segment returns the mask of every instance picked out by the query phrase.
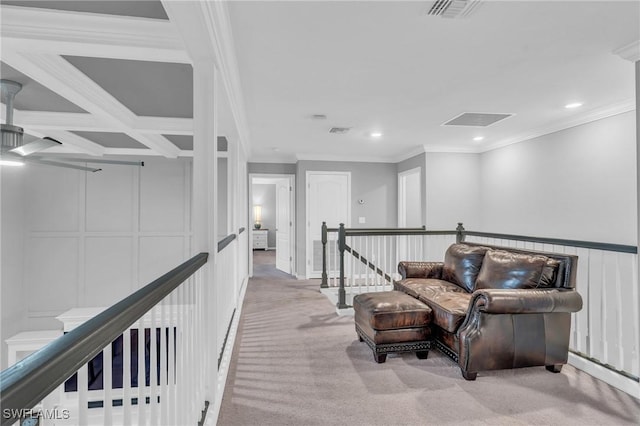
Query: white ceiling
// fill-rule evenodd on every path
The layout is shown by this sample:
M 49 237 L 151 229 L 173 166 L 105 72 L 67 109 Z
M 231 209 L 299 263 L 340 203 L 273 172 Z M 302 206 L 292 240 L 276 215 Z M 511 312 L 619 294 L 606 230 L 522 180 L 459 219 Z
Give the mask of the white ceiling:
M 420 150 L 482 151 L 620 111 L 627 111 L 634 106 L 634 66 L 612 51 L 640 39 L 640 3 L 636 1 L 485 1 L 468 19 L 448 19 L 425 16 L 431 1 L 343 2 L 243 2 L 230 3 L 229 7 L 255 160 L 309 158 L 379 160 L 401 159 Z M 516 115 L 486 128 L 440 126 L 462 112 L 511 113 Z M 346 136 L 327 133 L 332 126 L 352 127 Z M 584 102 L 584 107 L 568 111 L 563 105 L 576 101 Z M 376 141 L 367 135 L 377 129 L 385 135 Z M 314 114 L 326 114 L 327 120 L 315 121 L 309 117 Z M 483 142 L 473 142 L 473 136 L 485 136 Z
M 640 39 L 640 1 L 485 1 L 468 19 L 446 19 L 425 16 L 433 1 L 232 1 L 226 3 L 232 35 L 224 33 L 224 46 L 234 46 L 239 74 L 219 85 L 219 132 L 233 142 L 242 134 L 250 136 L 250 161 L 293 161 L 307 159 L 371 161 L 398 161 L 422 151 L 479 152 L 635 108 L 634 65 L 613 52 Z M 96 155 L 189 155 L 193 130 L 191 96 L 183 96 L 193 88 L 187 42 L 180 39 L 186 23 L 200 23 L 196 7 L 179 25 L 165 19 L 172 0 L 159 1 L 35 2 L 3 1 L 0 17 L 2 76 L 27 83 L 17 99 L 16 123 L 38 136 L 49 135 L 64 142 L 61 152 L 78 152 Z M 464 112 L 515 114 L 507 119 L 485 128 L 440 125 Z M 346 135 L 328 134 L 330 127 L 351 127 Z M 577 100 L 585 104 L 581 109 L 567 110 L 564 105 Z M 374 141 L 368 133 L 381 130 L 383 137 Z M 327 120 L 311 120 L 312 114 L 325 114 Z M 478 135 L 486 137 L 481 143 L 471 139 Z

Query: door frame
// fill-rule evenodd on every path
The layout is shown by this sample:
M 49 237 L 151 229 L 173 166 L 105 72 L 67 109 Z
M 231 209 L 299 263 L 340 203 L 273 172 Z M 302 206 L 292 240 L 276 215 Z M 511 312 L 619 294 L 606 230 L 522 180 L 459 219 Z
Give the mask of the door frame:
M 399 228 L 406 227 L 406 191 L 405 178 L 411 175 L 418 174 L 419 180 L 421 186 L 420 190 L 422 194 L 422 175 L 421 168 L 420 166 L 404 171 L 398 173 L 398 220 L 397 224 Z M 421 212 L 421 217 L 423 217 L 423 212 Z M 421 204 L 421 210 L 422 208 L 422 202 Z
M 309 192 L 310 186 L 309 177 L 314 174 L 319 175 L 342 175 L 347 177 L 347 219 L 345 225 L 346 228 L 350 227 L 351 223 L 351 171 L 333 171 L 311 170 L 307 170 L 305 174 L 305 220 L 306 224 L 305 229 L 305 258 L 306 262 L 305 267 L 305 279 L 308 279 L 312 278 L 311 273 L 312 269 L 310 260 L 313 253 L 312 242 L 310 230 L 310 206 Z
M 289 201 L 290 219 L 292 224 L 291 228 L 290 243 L 291 269 L 291 275 L 296 276 L 296 270 L 295 236 L 297 233 L 297 228 L 295 212 L 296 208 L 295 203 L 295 195 L 296 191 L 295 182 L 296 174 L 279 174 L 257 173 L 248 173 L 248 206 L 249 218 L 252 218 L 253 206 L 253 178 L 282 179 L 288 179 L 291 188 Z M 253 278 L 253 221 L 248 222 L 249 230 L 248 255 L 249 261 L 249 276 Z

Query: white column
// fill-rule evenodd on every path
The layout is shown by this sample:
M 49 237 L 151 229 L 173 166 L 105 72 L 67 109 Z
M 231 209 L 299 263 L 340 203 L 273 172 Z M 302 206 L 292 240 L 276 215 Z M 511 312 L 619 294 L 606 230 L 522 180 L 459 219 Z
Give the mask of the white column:
M 640 55 L 637 56 L 635 63 L 636 100 L 636 149 L 637 159 L 636 164 L 637 186 L 636 190 L 637 194 L 637 223 L 638 237 L 636 245 L 640 245 L 640 169 L 640 93 Z M 637 306 L 640 306 L 640 278 L 636 284 L 639 288 L 638 295 Z M 638 263 L 636 271 L 638 271 L 638 278 L 640 275 L 640 256 L 638 256 Z M 636 331 L 640 334 L 640 328 Z M 634 396 L 640 397 L 640 393 Z M 640 371 L 640 364 L 638 367 L 638 371 Z M 638 339 L 640 341 L 640 335 Z
M 217 307 L 217 289 L 214 280 L 217 255 L 217 155 L 217 122 L 216 91 L 217 71 L 213 60 L 197 60 L 193 65 L 194 100 L 193 181 L 193 229 L 194 253 L 209 252 L 209 260 L 202 272 L 206 300 L 208 306 Z M 215 399 L 215 389 L 217 376 L 216 317 L 215 309 L 209 309 L 207 313 L 206 335 L 207 339 L 206 345 L 201 348 L 209 354 L 206 372 L 207 393 L 206 398 L 213 403 Z

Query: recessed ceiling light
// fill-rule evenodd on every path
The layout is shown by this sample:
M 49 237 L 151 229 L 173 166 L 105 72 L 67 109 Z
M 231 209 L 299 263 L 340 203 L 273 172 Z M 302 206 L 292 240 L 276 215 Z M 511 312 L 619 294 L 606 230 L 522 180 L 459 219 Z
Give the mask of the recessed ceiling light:
M 374 138 L 379 138 L 383 136 L 384 135 L 380 132 L 376 132 L 378 131 L 374 132 L 372 132 L 371 131 L 370 136 Z
M 570 109 L 577 108 L 583 105 L 582 103 L 578 102 L 573 102 L 575 103 L 570 103 L 566 105 L 565 104 L 565 108 Z
M 478 137 L 474 137 L 473 140 L 474 141 L 481 141 L 485 138 L 482 136 L 476 136 Z

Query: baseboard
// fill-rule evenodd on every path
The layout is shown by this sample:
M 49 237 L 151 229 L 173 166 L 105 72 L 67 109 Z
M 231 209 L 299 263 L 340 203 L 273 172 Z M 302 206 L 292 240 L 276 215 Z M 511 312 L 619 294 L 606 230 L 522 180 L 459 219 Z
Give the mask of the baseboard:
M 221 358 L 220 367 L 218 370 L 218 374 L 215 395 L 214 405 L 209 407 L 209 412 L 206 418 L 205 425 L 209 426 L 213 426 L 217 424 L 220 409 L 230 365 L 232 355 L 235 344 L 239 322 L 241 315 L 249 277 L 247 275 L 243 280 L 238 300 L 238 305 L 230 325 L 226 344 Z
M 603 381 L 612 386 L 636 398 L 640 399 L 640 382 L 624 376 L 614 371 L 597 364 L 587 359 L 573 353 L 569 353 L 568 362 L 571 365 L 598 379 Z

